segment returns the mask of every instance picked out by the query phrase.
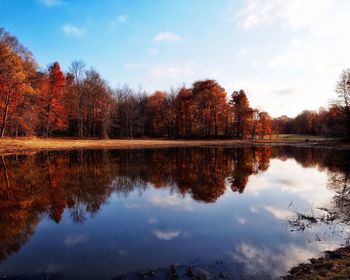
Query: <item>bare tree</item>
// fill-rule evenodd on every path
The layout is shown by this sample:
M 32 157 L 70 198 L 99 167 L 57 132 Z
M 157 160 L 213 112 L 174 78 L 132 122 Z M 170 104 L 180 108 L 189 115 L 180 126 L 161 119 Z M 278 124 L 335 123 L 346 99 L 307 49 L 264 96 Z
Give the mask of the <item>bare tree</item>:
M 345 69 L 341 74 L 338 83 L 337 82 L 336 92 L 338 96 L 338 101 L 344 114 L 346 122 L 347 134 L 347 138 L 350 138 L 350 69 Z

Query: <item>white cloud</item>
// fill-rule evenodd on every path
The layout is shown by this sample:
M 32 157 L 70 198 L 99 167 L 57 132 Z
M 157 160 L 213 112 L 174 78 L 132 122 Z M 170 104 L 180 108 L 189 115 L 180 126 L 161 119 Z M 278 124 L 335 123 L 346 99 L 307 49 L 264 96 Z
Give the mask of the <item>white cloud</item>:
M 305 28 L 315 31 L 323 32 L 324 21 L 341 21 L 350 22 L 346 14 L 346 10 L 349 9 L 349 1 L 340 0 L 336 1 L 332 0 L 310 0 L 306 1 L 302 0 L 291 0 L 287 1 L 281 0 L 268 0 L 264 1 L 256 0 L 247 0 L 244 8 L 235 15 L 235 18 L 241 28 L 248 29 L 261 25 L 268 25 L 277 21 L 283 24 L 284 26 L 295 30 Z M 337 19 L 332 18 L 334 16 L 341 17 Z
M 290 49 L 292 49 L 300 47 L 302 44 L 299 38 L 293 38 L 290 43 L 289 46 Z
M 183 65 L 157 65 L 150 69 L 149 73 L 151 77 L 156 78 L 177 78 L 182 77 L 180 78 L 191 76 L 194 74 L 193 69 L 193 63 L 187 63 Z
M 350 55 L 350 37 L 346 36 L 350 22 L 350 1 L 342 0 L 291 0 L 287 1 L 281 0 L 246 0 L 242 9 L 235 14 L 234 19 L 238 25 L 243 31 L 248 30 L 252 31 L 257 28 L 263 28 L 258 32 L 280 32 L 284 35 L 283 41 L 276 38 L 276 45 L 272 54 L 263 54 L 256 60 L 251 63 L 253 70 L 262 67 L 266 68 L 262 82 L 268 89 L 264 94 L 266 100 L 273 98 L 274 93 L 279 92 L 282 87 L 295 89 L 295 96 L 281 98 L 279 102 L 290 105 L 283 108 L 284 104 L 268 104 L 265 100 L 258 104 L 268 107 L 274 116 L 280 110 L 292 116 L 306 108 L 316 110 L 322 106 L 326 106 L 328 101 L 333 97 L 336 80 L 343 69 L 349 67 Z M 301 104 L 306 104 L 304 108 L 300 108 Z M 274 81 L 272 75 L 277 75 Z M 268 46 L 261 46 L 262 50 Z M 252 92 L 257 96 L 259 92 Z M 317 98 L 314 97 L 317 92 Z M 252 32 L 252 36 L 256 33 Z
M 261 66 L 262 65 L 261 61 L 256 60 L 252 62 L 251 63 L 251 67 L 253 68 L 257 68 Z
M 61 0 L 39 0 L 40 3 L 48 7 L 58 6 L 63 4 L 65 3 Z
M 237 54 L 238 57 L 246 56 L 248 54 L 248 50 L 245 48 L 243 48 L 240 50 L 239 51 Z
M 178 237 L 181 233 L 181 231 L 180 230 L 170 231 L 166 231 L 156 230 L 153 232 L 155 236 L 159 239 L 168 241 Z
M 82 29 L 70 24 L 65 24 L 62 28 L 64 34 L 70 37 L 83 37 L 85 34 L 86 33 L 84 29 Z
M 179 35 L 172 32 L 166 31 L 158 33 L 154 38 L 154 41 L 157 43 L 169 41 L 175 42 L 179 42 L 183 40 L 182 39 Z
M 320 40 L 315 41 L 310 41 L 299 47 L 295 48 L 289 49 L 279 54 L 271 60 L 266 63 L 266 68 L 286 67 L 290 69 L 301 69 L 305 71 L 311 70 L 315 68 L 325 68 L 327 63 L 331 63 L 337 59 L 338 54 L 331 54 L 325 45 L 321 44 Z M 290 44 L 295 44 L 295 42 L 291 42 Z M 324 60 L 320 60 L 321 57 Z
M 289 113 L 293 110 L 294 112 L 299 110 L 298 106 L 294 107 L 288 100 L 285 96 L 282 96 L 278 93 L 283 92 L 289 89 L 288 84 L 280 85 L 276 83 L 272 83 L 268 81 L 264 81 L 258 77 L 252 77 L 251 79 L 243 80 L 233 80 L 229 78 L 225 79 L 224 83 L 228 89 L 244 89 L 246 92 L 252 106 L 268 112 L 274 117 L 276 117 L 282 114 Z M 287 108 L 289 111 L 285 112 Z M 272 99 L 275 102 L 271 102 Z

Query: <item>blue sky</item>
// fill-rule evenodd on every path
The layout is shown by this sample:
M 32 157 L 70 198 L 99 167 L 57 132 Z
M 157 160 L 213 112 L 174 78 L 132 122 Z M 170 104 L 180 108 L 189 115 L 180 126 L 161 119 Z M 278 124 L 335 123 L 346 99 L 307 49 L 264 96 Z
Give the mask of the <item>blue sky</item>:
M 284 114 L 294 116 L 304 109 L 317 109 L 321 106 L 327 106 L 329 100 L 335 96 L 334 89 L 336 81 L 342 69 L 350 67 L 350 40 L 348 34 L 350 23 L 350 0 L 220 0 L 216 1 L 208 0 L 98 0 L 0 0 L 0 25 L 19 38 L 22 43 L 33 52 L 40 66 L 44 68 L 53 61 L 59 61 L 63 69 L 67 70 L 72 60 L 83 59 L 87 65 L 96 68 L 109 83 L 113 87 L 126 83 L 135 88 L 140 86 L 151 92 L 157 89 L 166 90 L 184 83 L 189 87 L 197 79 L 214 78 L 225 87 L 228 93 L 241 88 L 245 89 L 253 106 L 269 111 L 274 117 Z

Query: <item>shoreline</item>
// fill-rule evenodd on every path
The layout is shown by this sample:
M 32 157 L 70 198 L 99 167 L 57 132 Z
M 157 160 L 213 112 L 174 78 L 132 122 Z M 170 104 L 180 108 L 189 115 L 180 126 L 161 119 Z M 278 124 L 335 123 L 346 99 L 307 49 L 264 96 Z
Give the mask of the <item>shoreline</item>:
M 245 271 L 243 264 L 238 262 L 229 262 L 222 260 L 218 260 L 213 262 L 179 264 L 134 271 L 115 276 L 113 279 L 120 280 L 155 279 L 193 279 L 204 280 L 209 278 L 214 280 L 225 279 L 233 279 L 252 280 L 260 277 L 263 279 L 270 279 L 270 277 L 266 272 L 252 271 Z M 321 280 L 338 279 L 349 279 L 350 271 L 350 246 L 344 246 L 332 251 L 326 251 L 318 258 L 312 258 L 291 268 L 286 274 L 277 278 L 283 280 L 305 280 L 316 279 Z M 35 280 L 46 279 L 66 279 L 58 273 L 50 273 L 43 272 L 33 275 L 22 274 L 20 275 L 0 275 L 8 280 L 18 280 L 31 279 Z
M 323 280 L 330 279 L 349 279 L 350 273 L 350 245 L 341 247 L 333 251 L 326 251 L 322 257 L 316 259 L 314 258 L 304 263 L 302 263 L 290 269 L 289 273 L 281 279 L 287 280 L 298 279 L 302 280 L 315 279 Z
M 213 139 L 207 140 L 180 140 L 158 139 L 110 139 L 106 140 L 100 139 L 55 138 L 8 138 L 0 139 L 0 155 L 18 154 L 43 151 L 73 150 L 80 149 L 152 149 L 159 148 L 200 147 L 223 147 L 227 148 L 242 147 L 280 146 L 291 146 L 309 148 L 322 148 L 340 150 L 350 150 L 350 143 L 343 142 L 336 140 L 328 140 L 324 139 L 316 140 L 310 140 L 306 137 L 303 139 L 276 139 L 268 140 L 264 139 L 224 140 L 217 140 Z

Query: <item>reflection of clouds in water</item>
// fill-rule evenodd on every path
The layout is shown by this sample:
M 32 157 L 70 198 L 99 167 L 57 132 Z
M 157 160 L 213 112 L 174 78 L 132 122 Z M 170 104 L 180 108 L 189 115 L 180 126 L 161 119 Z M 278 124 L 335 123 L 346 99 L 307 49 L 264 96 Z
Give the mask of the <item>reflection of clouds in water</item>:
M 125 208 L 130 209 L 138 209 L 142 208 L 142 205 L 135 203 L 126 203 L 128 202 L 124 203 Z
M 148 220 L 148 223 L 151 224 L 155 224 L 159 222 L 159 219 L 154 217 L 150 217 Z
M 145 196 L 145 200 L 146 200 L 154 206 L 164 208 L 172 208 L 179 209 L 187 211 L 192 211 L 192 206 L 193 200 L 189 197 L 181 197 L 174 195 L 169 194 L 169 192 L 165 191 L 157 191 L 159 192 L 152 193 L 148 195 L 147 193 Z
M 260 213 L 260 209 L 258 207 L 252 206 L 249 208 L 251 212 L 256 214 L 259 213 Z
M 87 236 L 84 234 L 78 234 L 76 235 L 70 235 L 66 236 L 65 240 L 64 241 L 64 245 L 68 247 L 71 247 L 87 241 Z
M 158 230 L 154 230 L 153 232 L 155 236 L 159 239 L 164 240 L 171 240 L 178 237 L 181 233 L 181 230 L 167 231 Z
M 313 204 L 314 207 L 319 207 L 324 206 L 324 204 L 332 198 L 334 194 L 326 188 L 328 178 L 326 172 L 321 172 L 315 168 L 305 168 L 300 165 L 293 159 L 289 159 L 285 161 L 282 161 L 278 159 L 273 159 L 270 163 L 270 168 L 265 173 L 258 175 L 252 175 L 249 179 L 248 185 L 245 189 L 245 193 L 257 195 L 265 191 L 279 190 L 285 192 L 298 194 L 302 199 L 306 200 L 309 204 Z
M 253 272 L 262 271 L 269 272 L 270 275 L 276 277 L 283 275 L 292 267 L 309 259 L 313 257 L 320 252 L 319 248 L 307 248 L 299 246 L 288 244 L 290 245 L 283 245 L 274 249 L 264 246 L 259 247 L 243 242 L 236 246 L 234 251 L 232 253 L 234 259 L 245 264 L 248 271 Z
M 286 221 L 295 215 L 296 214 L 288 210 L 271 206 L 264 206 L 263 208 L 269 213 L 273 215 L 275 218 Z
M 246 219 L 245 219 L 241 217 L 236 217 L 238 216 L 235 217 L 238 223 L 242 225 L 246 224 Z

